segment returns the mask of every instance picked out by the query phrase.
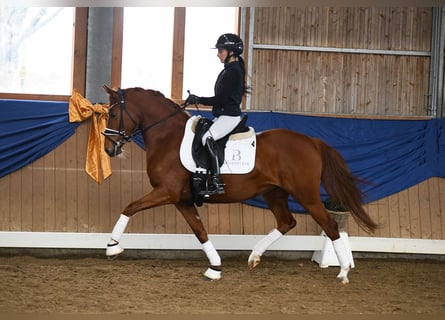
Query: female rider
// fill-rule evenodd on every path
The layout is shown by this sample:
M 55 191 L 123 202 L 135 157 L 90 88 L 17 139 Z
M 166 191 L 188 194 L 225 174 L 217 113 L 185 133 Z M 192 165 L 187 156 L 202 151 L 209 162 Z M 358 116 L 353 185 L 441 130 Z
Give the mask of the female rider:
M 195 95 L 190 95 L 186 102 L 190 104 L 200 104 L 212 106 L 212 113 L 215 117 L 212 124 L 202 139 L 202 144 L 206 146 L 211 160 L 212 174 L 212 186 L 209 193 L 216 193 L 220 194 L 224 193 L 224 184 L 221 179 L 220 174 L 220 165 L 217 157 L 215 141 L 220 139 L 227 135 L 237 126 L 241 119 L 241 104 L 243 95 L 248 91 L 245 82 L 245 66 L 243 58 L 240 56 L 243 51 L 243 41 L 238 35 L 227 33 L 219 37 L 215 46 L 218 51 L 217 55 L 221 62 L 224 63 L 224 68 L 220 73 L 217 78 L 214 89 L 215 95 L 212 97 L 199 97 Z

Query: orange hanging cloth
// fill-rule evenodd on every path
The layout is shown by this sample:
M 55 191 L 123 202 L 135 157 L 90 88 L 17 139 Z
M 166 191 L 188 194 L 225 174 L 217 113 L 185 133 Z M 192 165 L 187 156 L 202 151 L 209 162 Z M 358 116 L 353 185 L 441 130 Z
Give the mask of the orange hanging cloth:
M 104 147 L 105 137 L 100 133 L 105 130 L 107 121 L 109 104 L 102 105 L 97 103 L 93 105 L 89 100 L 85 98 L 78 92 L 75 90 L 69 101 L 69 122 L 81 122 L 91 117 L 92 117 L 92 121 L 89 134 L 85 168 L 86 171 L 96 182 L 101 183 L 100 172 L 102 168 L 103 179 L 107 179 L 111 174 L 111 164 L 109 156 L 105 152 Z

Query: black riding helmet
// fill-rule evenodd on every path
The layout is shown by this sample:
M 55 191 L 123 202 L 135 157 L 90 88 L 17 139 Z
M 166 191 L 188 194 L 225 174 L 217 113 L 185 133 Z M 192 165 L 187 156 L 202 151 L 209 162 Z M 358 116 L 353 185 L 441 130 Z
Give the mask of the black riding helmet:
M 217 48 L 223 48 L 227 50 L 229 52 L 233 51 L 233 55 L 238 56 L 242 54 L 243 52 L 244 47 L 242 39 L 237 35 L 235 34 L 229 33 L 225 33 L 227 34 L 224 34 L 219 37 L 215 46 Z

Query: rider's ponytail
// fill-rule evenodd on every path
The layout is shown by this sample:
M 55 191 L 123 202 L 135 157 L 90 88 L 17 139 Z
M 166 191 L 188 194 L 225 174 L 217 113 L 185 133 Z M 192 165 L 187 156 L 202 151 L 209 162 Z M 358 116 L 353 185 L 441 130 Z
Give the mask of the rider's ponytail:
M 244 80 L 243 85 L 243 93 L 246 94 L 250 94 L 250 91 L 251 87 L 247 85 L 247 71 L 245 66 L 245 62 L 243 58 L 240 56 L 238 56 L 238 60 L 242 68 L 244 74 L 243 77 Z

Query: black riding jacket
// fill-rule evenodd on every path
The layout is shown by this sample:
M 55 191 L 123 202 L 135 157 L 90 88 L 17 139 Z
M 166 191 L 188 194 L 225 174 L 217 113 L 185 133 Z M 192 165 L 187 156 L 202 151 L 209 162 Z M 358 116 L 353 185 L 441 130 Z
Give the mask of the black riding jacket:
M 235 116 L 239 116 L 241 113 L 241 109 L 240 105 L 242 101 L 242 97 L 244 92 L 244 71 L 238 60 L 227 64 L 218 76 L 214 88 L 215 96 L 211 97 L 200 97 L 199 102 L 205 105 L 212 106 L 212 112 L 215 117 L 222 115 Z

